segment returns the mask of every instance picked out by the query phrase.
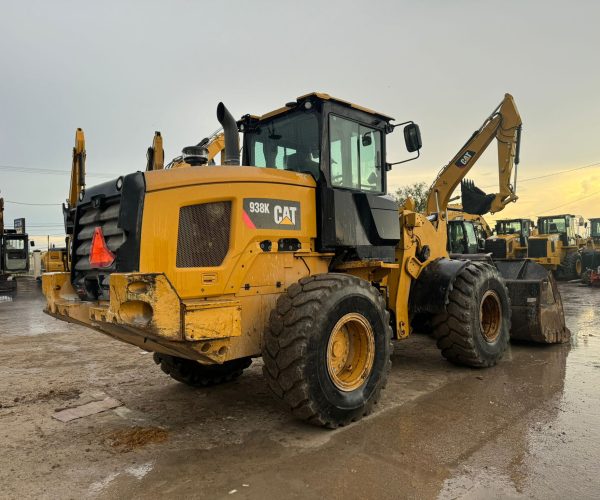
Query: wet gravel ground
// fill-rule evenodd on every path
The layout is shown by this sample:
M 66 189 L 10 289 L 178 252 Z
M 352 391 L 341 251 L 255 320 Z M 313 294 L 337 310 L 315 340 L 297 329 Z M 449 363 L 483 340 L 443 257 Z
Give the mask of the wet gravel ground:
M 20 281 L 16 300 L 0 299 L 0 498 L 165 497 L 228 498 L 544 498 L 597 498 L 600 487 L 600 290 L 567 283 L 560 286 L 573 339 L 570 345 L 544 347 L 513 344 L 504 360 L 491 370 L 458 368 L 444 361 L 429 336 L 416 335 L 396 345 L 390 381 L 377 413 L 341 431 L 326 431 L 297 422 L 269 395 L 261 376 L 261 362 L 257 360 L 237 382 L 209 389 L 190 389 L 167 378 L 153 362 L 151 355 L 97 333 L 52 319 L 42 313 L 43 301 L 35 281 Z M 57 410 L 105 397 L 113 397 L 124 403 L 122 407 L 62 424 L 51 417 Z

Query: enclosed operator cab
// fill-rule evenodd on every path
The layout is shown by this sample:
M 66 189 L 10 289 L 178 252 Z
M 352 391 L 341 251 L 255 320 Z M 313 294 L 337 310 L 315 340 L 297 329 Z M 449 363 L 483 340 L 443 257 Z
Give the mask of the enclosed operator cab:
M 527 251 L 528 240 L 533 231 L 533 221 L 526 219 L 508 219 L 506 220 L 500 220 L 496 222 L 495 231 L 495 235 L 487 239 L 485 243 L 485 249 L 486 253 L 491 253 L 493 258 L 498 259 L 513 259 L 526 257 Z
M 25 234 L 19 234 L 8 231 L 2 235 L 1 256 L 2 264 L 1 271 L 6 274 L 22 272 L 26 272 L 29 268 L 28 249 L 28 236 Z
M 447 230 L 448 232 L 447 249 L 450 255 L 474 254 L 481 253 L 484 251 L 485 233 L 480 223 L 474 221 L 458 219 L 448 220 Z
M 600 218 L 591 218 L 590 221 L 590 236 L 596 246 L 600 245 Z

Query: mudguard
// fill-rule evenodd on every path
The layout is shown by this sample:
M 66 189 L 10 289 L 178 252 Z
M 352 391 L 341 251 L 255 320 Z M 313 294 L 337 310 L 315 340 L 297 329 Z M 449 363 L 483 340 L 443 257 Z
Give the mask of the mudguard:
M 437 314 L 445 311 L 449 295 L 455 280 L 458 275 L 468 264 L 468 260 L 457 260 L 444 258 L 440 258 L 427 265 L 421 272 L 417 280 L 413 283 L 410 298 L 409 309 L 411 317 L 420 314 Z

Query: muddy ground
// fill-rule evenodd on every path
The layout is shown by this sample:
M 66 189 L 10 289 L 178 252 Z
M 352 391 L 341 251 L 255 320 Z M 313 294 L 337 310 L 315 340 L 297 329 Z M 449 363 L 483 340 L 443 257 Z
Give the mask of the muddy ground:
M 261 362 L 257 360 L 238 381 L 215 388 L 194 390 L 171 380 L 152 362 L 152 355 L 97 333 L 52 319 L 42 313 L 42 298 L 34 282 L 25 281 L 15 301 L 0 301 L 0 498 L 146 497 L 351 499 L 356 498 L 598 498 L 600 478 L 600 291 L 573 284 L 561 284 L 568 325 L 574 334 L 570 345 L 543 347 L 512 345 L 506 358 L 495 368 L 484 370 L 460 369 L 443 360 L 430 337 L 417 335 L 396 345 L 391 376 L 381 406 L 371 417 L 344 429 L 328 431 L 298 423 L 272 398 L 261 378 Z M 117 398 L 124 406 L 63 424 L 51 417 L 57 410 L 108 397 Z

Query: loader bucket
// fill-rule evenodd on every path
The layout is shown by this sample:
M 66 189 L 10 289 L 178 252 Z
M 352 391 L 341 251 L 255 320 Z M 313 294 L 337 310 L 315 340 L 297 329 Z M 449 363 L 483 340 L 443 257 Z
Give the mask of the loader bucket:
M 474 185 L 473 181 L 465 180 L 461 182 L 461 201 L 464 212 L 471 214 L 484 215 L 490 211 L 491 205 L 496 197 L 494 194 L 487 194 L 483 191 Z
M 510 334 L 512 339 L 548 344 L 569 342 L 571 333 L 565 324 L 562 300 L 556 282 L 551 273 L 542 266 L 534 262 L 524 259 L 520 260 L 502 260 L 494 261 L 495 266 L 503 277 L 507 286 L 511 302 L 512 314 L 511 330 Z

